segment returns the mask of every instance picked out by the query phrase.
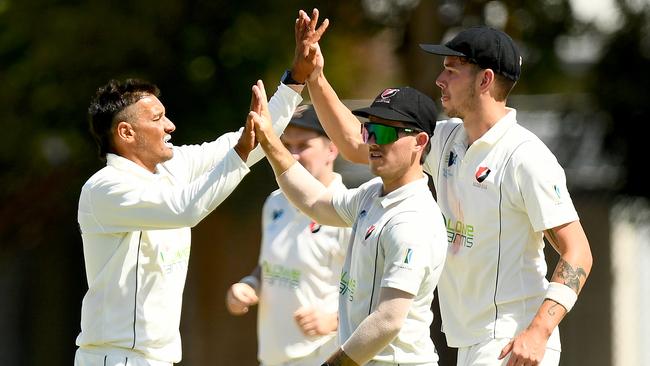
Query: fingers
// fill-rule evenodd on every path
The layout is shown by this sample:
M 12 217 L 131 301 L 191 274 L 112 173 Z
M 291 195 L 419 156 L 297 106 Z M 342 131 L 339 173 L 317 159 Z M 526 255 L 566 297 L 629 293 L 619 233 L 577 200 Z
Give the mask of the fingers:
M 318 9 L 316 8 L 315 7 L 312 11 L 312 16 L 310 21 L 309 22 L 309 30 L 313 31 L 316 29 L 316 25 L 318 21 L 319 13 Z
M 240 284 L 234 284 L 229 290 L 226 297 L 226 306 L 229 312 L 235 315 L 241 315 L 247 313 L 249 309 L 249 306 L 255 304 L 257 301 L 257 297 L 254 293 L 254 289 L 251 297 L 250 291 L 247 291 L 240 286 Z
M 329 19 L 326 18 L 321 24 L 319 28 L 315 30 L 316 34 L 316 41 L 320 40 L 320 39 L 327 29 L 329 25 Z
M 510 341 L 502 350 L 498 358 L 500 360 L 504 358 L 509 353 L 510 353 L 513 347 L 513 341 Z

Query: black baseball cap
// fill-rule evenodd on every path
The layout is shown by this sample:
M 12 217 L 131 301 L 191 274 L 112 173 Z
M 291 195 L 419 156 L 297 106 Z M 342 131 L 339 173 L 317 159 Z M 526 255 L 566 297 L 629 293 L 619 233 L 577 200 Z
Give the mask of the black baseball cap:
M 373 116 L 388 120 L 408 123 L 432 136 L 436 125 L 437 113 L 436 105 L 431 98 L 416 89 L 409 87 L 401 87 L 384 89 L 375 99 L 370 107 L 357 109 L 351 111 L 355 115 L 365 117 Z
M 424 51 L 437 55 L 466 57 L 484 69 L 492 69 L 495 73 L 500 74 L 513 81 L 517 81 L 520 78 L 522 58 L 513 40 L 505 33 L 499 30 L 486 26 L 476 26 L 464 30 L 459 33 L 451 40 L 443 45 L 427 44 L 419 44 Z
M 312 104 L 305 104 L 297 107 L 289 123 L 291 125 L 292 125 L 312 130 L 322 135 L 327 136 L 322 126 L 319 121 L 316 113 Z

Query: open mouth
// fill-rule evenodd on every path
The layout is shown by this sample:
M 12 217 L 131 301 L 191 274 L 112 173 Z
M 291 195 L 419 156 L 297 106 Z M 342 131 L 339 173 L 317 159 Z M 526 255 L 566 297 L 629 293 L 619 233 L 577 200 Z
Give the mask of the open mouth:
M 171 140 L 171 136 L 172 135 L 166 134 L 163 139 L 163 141 L 165 146 L 170 148 L 174 146 L 173 145 L 171 142 L 168 142 Z

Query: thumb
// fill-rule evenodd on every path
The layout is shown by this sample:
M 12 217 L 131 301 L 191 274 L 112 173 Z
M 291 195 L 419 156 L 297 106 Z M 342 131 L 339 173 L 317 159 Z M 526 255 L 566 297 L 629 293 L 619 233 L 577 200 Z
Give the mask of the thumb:
M 512 351 L 513 345 L 513 341 L 510 341 L 502 350 L 498 358 L 498 360 L 502 360 L 504 358 Z
M 310 62 L 313 61 L 317 54 L 318 49 L 318 45 L 316 42 L 315 44 L 311 44 L 308 49 L 308 55 L 307 53 L 306 59 L 310 61 Z

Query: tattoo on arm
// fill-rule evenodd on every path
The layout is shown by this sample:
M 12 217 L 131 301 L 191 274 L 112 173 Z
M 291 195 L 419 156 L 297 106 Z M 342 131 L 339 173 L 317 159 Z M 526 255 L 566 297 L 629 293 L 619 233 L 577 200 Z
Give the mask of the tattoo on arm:
M 580 277 L 582 276 L 586 281 L 586 273 L 584 269 L 580 267 L 574 268 L 567 262 L 564 259 L 560 258 L 555 272 L 563 281 L 565 285 L 571 288 L 578 293 L 580 289 Z

